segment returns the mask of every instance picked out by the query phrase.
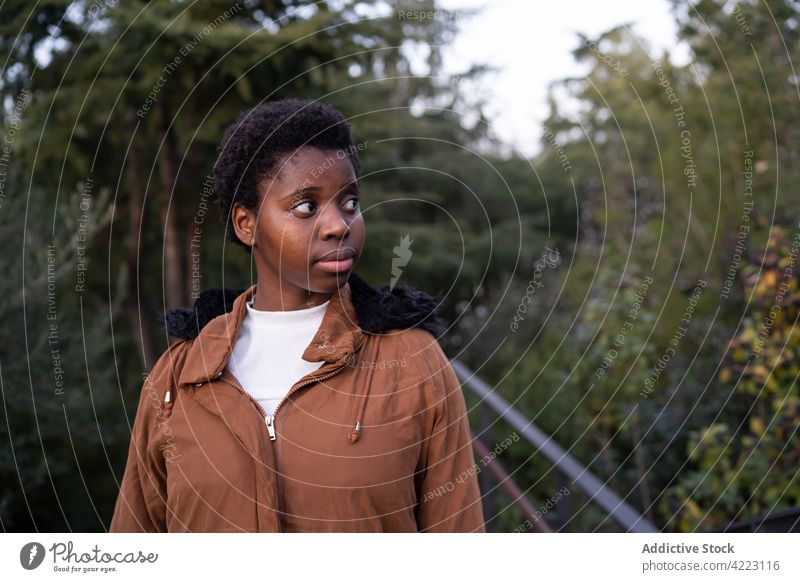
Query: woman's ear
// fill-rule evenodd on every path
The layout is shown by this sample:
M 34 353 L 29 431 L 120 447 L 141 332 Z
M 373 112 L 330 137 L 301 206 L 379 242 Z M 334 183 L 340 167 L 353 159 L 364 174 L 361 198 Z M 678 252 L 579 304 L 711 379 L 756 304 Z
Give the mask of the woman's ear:
M 235 233 L 240 241 L 246 245 L 251 247 L 255 247 L 256 218 L 256 214 L 253 210 L 246 208 L 241 202 L 236 202 L 231 209 L 231 220 Z

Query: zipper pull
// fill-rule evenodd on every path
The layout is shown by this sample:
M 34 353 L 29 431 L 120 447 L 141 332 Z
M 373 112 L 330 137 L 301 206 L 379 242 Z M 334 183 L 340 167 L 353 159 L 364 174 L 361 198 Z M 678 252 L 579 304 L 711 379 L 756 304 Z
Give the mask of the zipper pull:
M 270 438 L 272 441 L 276 440 L 276 437 L 274 425 L 274 415 L 267 415 L 265 419 L 266 421 L 268 431 Z

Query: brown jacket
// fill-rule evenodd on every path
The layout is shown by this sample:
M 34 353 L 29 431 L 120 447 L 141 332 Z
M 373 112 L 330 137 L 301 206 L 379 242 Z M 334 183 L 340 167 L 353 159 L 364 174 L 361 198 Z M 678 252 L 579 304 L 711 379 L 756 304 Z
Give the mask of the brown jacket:
M 183 335 L 160 358 L 145 381 L 138 404 L 126 466 L 110 528 L 111 532 L 485 532 L 464 397 L 451 365 L 430 330 L 430 296 L 409 288 L 375 291 L 354 274 L 332 297 L 318 332 L 303 354 L 305 360 L 326 362 L 316 371 L 299 380 L 276 408 L 272 441 L 261 406 L 242 389 L 226 366 L 255 285 L 226 304 L 219 292 L 198 299 L 194 310 L 172 315 L 173 335 Z M 184 318 L 177 327 L 175 317 Z

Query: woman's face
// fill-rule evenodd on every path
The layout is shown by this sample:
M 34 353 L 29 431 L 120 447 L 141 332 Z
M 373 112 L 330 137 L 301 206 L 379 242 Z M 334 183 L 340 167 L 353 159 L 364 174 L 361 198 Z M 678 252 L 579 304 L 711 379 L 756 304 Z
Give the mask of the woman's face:
M 240 240 L 251 246 L 258 276 L 258 289 L 266 292 L 257 292 L 255 308 L 262 310 L 293 310 L 306 308 L 326 302 L 332 293 L 344 285 L 356 264 L 364 245 L 365 227 L 358 200 L 359 190 L 352 164 L 343 150 L 321 150 L 314 147 L 303 147 L 290 158 L 278 163 L 278 177 L 263 180 L 260 191 L 260 207 L 252 210 L 237 203 L 232 210 L 234 228 Z

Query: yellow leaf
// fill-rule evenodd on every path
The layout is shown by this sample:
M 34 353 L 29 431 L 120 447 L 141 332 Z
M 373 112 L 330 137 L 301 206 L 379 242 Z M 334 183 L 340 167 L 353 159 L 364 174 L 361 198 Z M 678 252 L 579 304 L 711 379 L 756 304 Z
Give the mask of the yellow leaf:
M 698 519 L 702 518 L 703 513 L 698 504 L 692 499 L 688 499 L 686 502 L 686 506 L 689 513 L 693 518 Z

